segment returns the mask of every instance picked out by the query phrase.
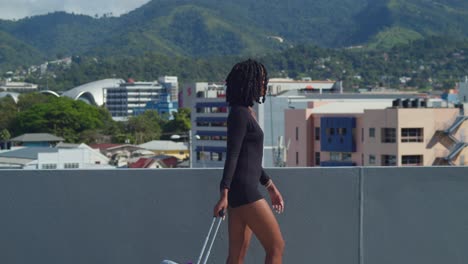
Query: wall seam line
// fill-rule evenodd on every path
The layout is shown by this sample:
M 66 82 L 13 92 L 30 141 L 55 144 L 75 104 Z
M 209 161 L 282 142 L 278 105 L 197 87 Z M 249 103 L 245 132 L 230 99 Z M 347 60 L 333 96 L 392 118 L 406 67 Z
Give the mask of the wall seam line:
M 364 233 L 364 223 L 363 225 L 364 217 L 364 168 L 361 166 L 359 170 L 359 247 L 359 264 L 364 264 L 364 243 L 363 239 Z

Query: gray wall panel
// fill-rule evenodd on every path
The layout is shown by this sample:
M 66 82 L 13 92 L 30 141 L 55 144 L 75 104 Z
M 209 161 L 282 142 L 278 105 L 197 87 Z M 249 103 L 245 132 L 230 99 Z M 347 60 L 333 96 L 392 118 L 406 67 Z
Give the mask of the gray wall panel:
M 455 264 L 468 263 L 468 252 L 466 248 L 468 241 L 468 167 L 427 167 L 425 168 L 365 168 L 363 181 L 364 191 L 364 218 L 363 222 L 364 242 L 364 263 L 395 264 L 413 264 L 417 263 L 432 264 L 448 263 Z
M 159 263 L 164 257 L 184 263 L 196 260 L 204 238 L 211 222 L 211 210 L 218 197 L 218 186 L 221 173 L 220 169 L 120 170 L 97 171 L 91 170 L 43 171 L 0 171 L 0 249 L 0 263 L 24 264 L 29 263 L 81 263 L 94 264 L 113 263 Z M 286 212 L 278 217 L 286 243 L 285 263 L 358 263 L 359 228 L 359 187 L 358 168 L 348 169 L 276 169 L 268 170 L 281 189 L 286 202 Z M 223 263 L 227 253 L 227 222 L 224 222 L 212 252 L 210 263 Z M 262 263 L 264 254 L 258 242 L 254 240 L 248 254 L 246 263 Z

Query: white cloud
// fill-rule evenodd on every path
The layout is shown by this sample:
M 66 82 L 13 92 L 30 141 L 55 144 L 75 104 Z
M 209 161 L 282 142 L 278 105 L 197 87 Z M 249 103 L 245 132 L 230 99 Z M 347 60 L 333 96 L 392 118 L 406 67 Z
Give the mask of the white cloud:
M 65 11 L 69 13 L 85 14 L 93 16 L 97 14 L 101 15 L 105 13 L 111 13 L 116 16 L 126 13 L 139 7 L 150 1 L 148 0 L 79 0 L 81 1 L 72 0 L 0 0 L 0 19 L 19 19 L 28 16 L 38 15 L 56 11 Z

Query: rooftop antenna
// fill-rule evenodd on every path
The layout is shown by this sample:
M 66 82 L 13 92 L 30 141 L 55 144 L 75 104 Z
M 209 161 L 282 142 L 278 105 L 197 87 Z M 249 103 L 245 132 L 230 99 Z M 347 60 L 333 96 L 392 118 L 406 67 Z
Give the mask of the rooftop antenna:
M 274 160 L 276 168 L 277 167 L 286 167 L 287 155 L 287 150 L 289 149 L 290 143 L 290 138 L 286 146 L 284 144 L 284 140 L 283 136 L 279 136 L 278 138 L 278 142 L 277 147 L 273 149 L 274 154 L 275 158 Z

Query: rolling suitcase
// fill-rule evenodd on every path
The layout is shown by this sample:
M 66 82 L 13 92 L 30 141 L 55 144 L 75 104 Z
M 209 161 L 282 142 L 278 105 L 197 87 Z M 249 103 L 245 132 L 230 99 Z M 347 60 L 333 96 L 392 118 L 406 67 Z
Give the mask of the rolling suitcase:
M 208 260 L 210 253 L 218 232 L 220 225 L 224 218 L 224 212 L 220 211 L 222 212 L 219 213 L 220 217 L 213 217 L 213 219 L 207 235 L 204 242 L 203 246 L 196 264 L 206 264 Z M 179 264 L 175 262 L 170 260 L 164 260 L 160 263 L 163 264 Z M 211 238 L 211 243 L 210 240 L 210 236 L 217 219 L 218 219 L 214 234 Z M 208 245 L 208 241 L 209 245 L 208 249 L 205 247 Z M 195 264 L 193 263 L 189 262 L 188 264 Z M 204 249 L 207 249 L 206 254 Z

